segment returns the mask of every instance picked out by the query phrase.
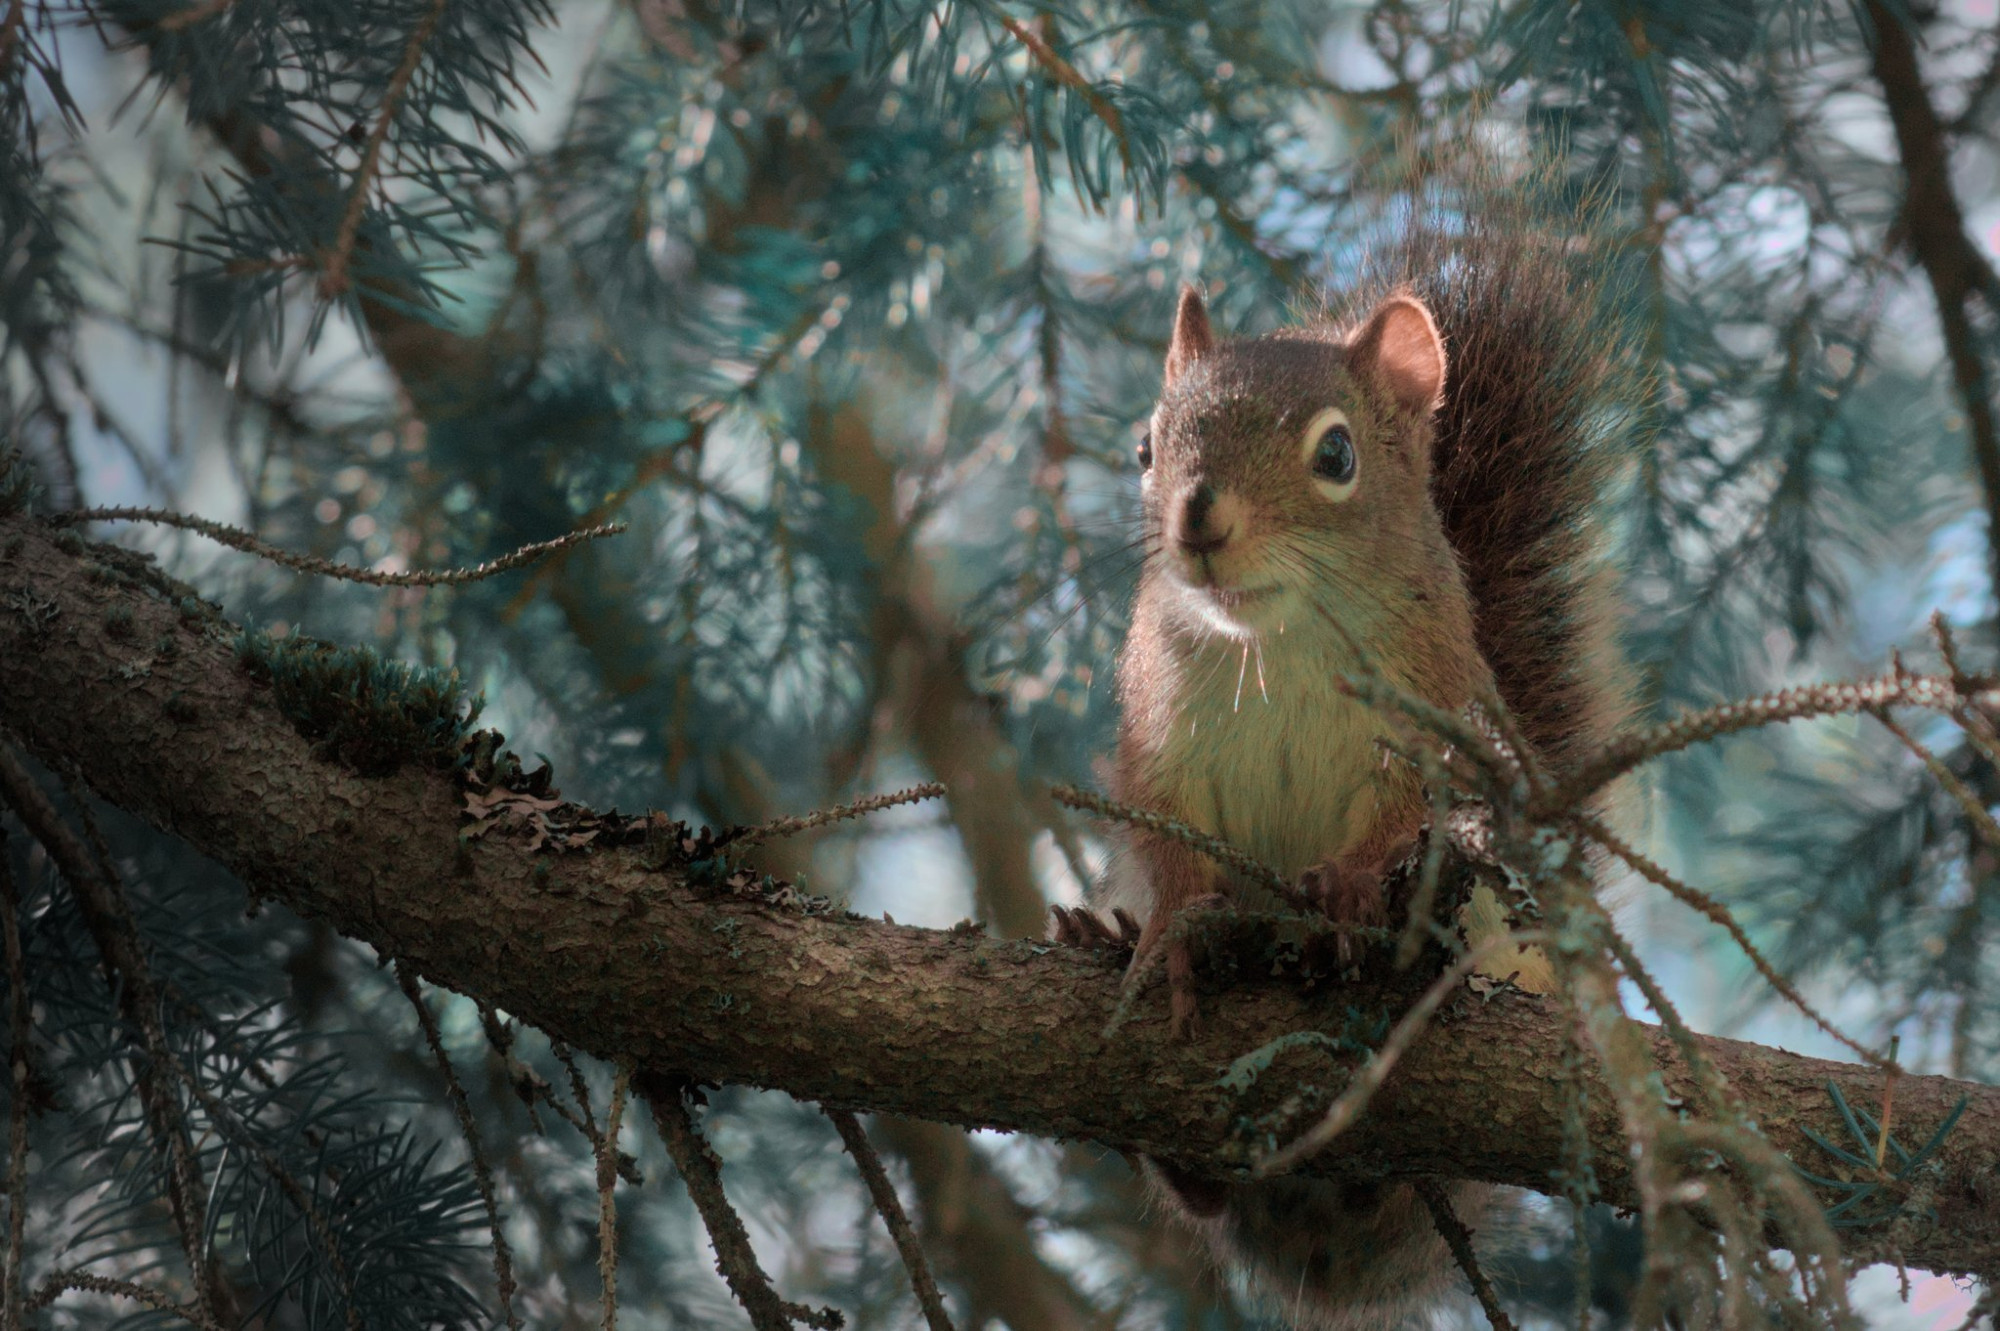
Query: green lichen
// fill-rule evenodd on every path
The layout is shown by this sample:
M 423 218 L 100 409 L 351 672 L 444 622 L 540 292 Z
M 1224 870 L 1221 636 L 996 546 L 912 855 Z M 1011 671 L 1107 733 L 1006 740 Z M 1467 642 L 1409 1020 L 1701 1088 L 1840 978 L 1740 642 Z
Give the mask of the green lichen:
M 1281 1054 L 1294 1049 L 1317 1048 L 1333 1056 L 1370 1054 L 1386 1036 L 1388 1023 L 1386 1014 L 1363 1012 L 1350 1005 L 1346 1008 L 1341 1030 L 1333 1035 L 1313 1030 L 1289 1032 L 1236 1059 L 1218 1082 L 1219 1086 L 1237 1095 L 1245 1094 Z
M 327 756 L 367 776 L 389 775 L 407 763 L 448 771 L 460 768 L 484 699 L 466 695 L 456 671 L 389 661 L 368 647 L 347 648 L 301 636 L 273 639 L 261 631 L 244 630 L 237 638 L 237 656 L 246 669 L 271 685 L 276 703 L 297 730 Z

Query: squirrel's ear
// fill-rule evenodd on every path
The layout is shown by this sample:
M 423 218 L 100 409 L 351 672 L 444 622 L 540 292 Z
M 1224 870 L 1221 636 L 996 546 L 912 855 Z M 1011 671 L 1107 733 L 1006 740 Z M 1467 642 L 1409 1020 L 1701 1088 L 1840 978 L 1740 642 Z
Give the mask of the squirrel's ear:
M 1402 406 L 1427 413 L 1439 404 L 1445 379 L 1446 359 L 1441 335 L 1427 308 L 1415 297 L 1400 294 L 1390 297 L 1377 307 L 1348 343 L 1350 365 L 1384 384 Z
M 1165 364 L 1164 377 L 1165 385 L 1170 388 L 1194 363 L 1212 351 L 1215 341 L 1203 299 L 1196 287 L 1189 283 L 1182 288 Z

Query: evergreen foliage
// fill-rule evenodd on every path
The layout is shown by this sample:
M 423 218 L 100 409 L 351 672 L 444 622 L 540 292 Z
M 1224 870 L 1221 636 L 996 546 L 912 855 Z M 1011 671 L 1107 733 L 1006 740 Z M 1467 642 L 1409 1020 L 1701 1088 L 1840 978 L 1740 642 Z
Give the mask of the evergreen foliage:
M 0 510 L 157 502 L 239 522 L 277 545 L 386 570 L 473 563 L 614 518 L 632 527 L 507 577 L 429 591 L 341 586 L 174 544 L 167 562 L 265 632 L 242 647 L 307 734 L 363 773 L 459 764 L 480 704 L 559 772 L 567 796 L 730 827 L 936 776 L 951 785 L 945 822 L 908 810 L 768 847 L 771 869 L 939 926 L 969 912 L 1024 933 L 1103 851 L 1041 783 L 1087 780 L 1114 724 L 1110 672 L 1141 551 L 1131 454 L 1152 405 L 1176 286 L 1199 279 L 1227 332 L 1275 328 L 1365 267 L 1370 245 L 1408 218 L 1405 164 L 1474 137 L 1503 160 L 1541 161 L 1558 204 L 1598 197 L 1636 275 L 1626 314 L 1660 387 L 1652 444 L 1610 520 L 1624 545 L 1630 652 L 1653 714 L 1880 667 L 1893 649 L 1935 670 L 1992 667 L 2000 443 L 1981 434 L 2000 369 L 2000 292 L 1989 235 L 1941 258 L 1912 217 L 1898 110 L 1923 97 L 1968 229 L 2000 220 L 2000 34 L 1959 12 L 1873 0 L 1293 4 L 1292 0 L 628 0 L 0 0 Z M 106 976 L 83 907 L 26 828 L 1 820 L 30 1013 L 29 1080 L 0 1094 L 30 1125 L 24 1288 L 80 1267 L 159 1287 L 225 1325 L 413 1327 L 594 1321 L 600 1160 L 614 1074 L 461 997 L 443 1003 L 441 1070 L 395 982 L 352 945 L 280 911 L 239 919 L 244 890 L 155 833 L 110 817 L 93 860 L 129 902 L 160 999 L 172 1111 L 202 1185 L 204 1286 L 175 1231 L 176 1167 L 140 1082 L 153 1057 Z M 1716 895 L 1869 1045 L 1900 1033 L 1909 1064 L 1988 1080 L 2000 1072 L 2000 846 L 1971 810 L 2000 806 L 2000 742 L 1969 712 L 1898 737 L 1865 714 L 1731 736 L 1650 768 L 1658 856 Z M 1130 1173 L 1087 1149 L 894 1125 L 877 1132 L 961 1324 L 1235 1326 L 1254 1316 L 1141 1205 Z M 806 1106 L 724 1089 L 701 1118 L 778 1288 L 871 1328 L 914 1317 L 900 1265 L 832 1131 Z M 629 1326 L 741 1323 L 658 1140 L 633 1125 L 616 1220 L 620 1313 Z M 1622 1325 L 1643 1267 L 1631 1224 L 1549 1202 L 1530 1249 L 1494 1271 L 1523 1323 L 1561 1322 L 1581 1297 Z M 1675 913 L 1651 906 L 1628 932 L 1707 1027 L 1748 1012 L 1703 990 L 1749 969 Z M 446 1076 L 456 1066 L 514 1260 L 511 1309 Z M 49 1327 L 168 1318 L 115 1296 L 58 1290 L 36 1315 Z M 914 863 L 966 890 L 906 901 L 883 885 Z M 1885 24 L 1922 48 L 1914 93 L 1883 61 Z M 1965 318 L 1940 323 L 1931 267 L 1966 272 Z

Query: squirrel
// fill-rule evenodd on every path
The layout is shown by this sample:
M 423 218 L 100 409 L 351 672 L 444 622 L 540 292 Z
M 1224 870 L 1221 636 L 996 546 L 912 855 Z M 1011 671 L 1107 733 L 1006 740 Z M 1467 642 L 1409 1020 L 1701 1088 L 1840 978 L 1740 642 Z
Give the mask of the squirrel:
M 1631 441 L 1622 430 L 1644 389 L 1603 309 L 1610 268 L 1554 235 L 1518 196 L 1489 191 L 1490 208 L 1418 218 L 1345 302 L 1362 311 L 1235 342 L 1217 338 L 1198 289 L 1181 290 L 1157 407 L 1138 447 L 1146 559 L 1117 674 L 1123 713 L 1110 784 L 1116 799 L 1220 837 L 1304 885 L 1337 921 L 1386 923 L 1382 877 L 1417 845 L 1430 811 L 1422 776 L 1408 763 L 1385 761 L 1386 720 L 1339 686 L 1343 672 L 1367 667 L 1421 700 L 1454 711 L 1497 693 L 1540 763 L 1558 778 L 1612 735 L 1625 712 L 1602 527 L 1607 490 Z M 1437 1300 L 1454 1264 L 1410 1184 L 1288 1179 L 1214 1184 L 1148 1161 L 1154 1191 L 1300 1326 L 1327 1331 L 1387 1327 Z M 1172 916 L 1224 887 L 1227 871 L 1186 844 L 1134 827 L 1093 897 L 1117 913 L 1138 974 L 1164 947 L 1174 1031 L 1185 1035 L 1196 1014 L 1188 945 L 1167 940 Z M 1454 1210 L 1477 1224 L 1497 1203 L 1483 1184 L 1453 1186 Z M 1111 936 L 1094 915 L 1058 912 L 1058 937 Z

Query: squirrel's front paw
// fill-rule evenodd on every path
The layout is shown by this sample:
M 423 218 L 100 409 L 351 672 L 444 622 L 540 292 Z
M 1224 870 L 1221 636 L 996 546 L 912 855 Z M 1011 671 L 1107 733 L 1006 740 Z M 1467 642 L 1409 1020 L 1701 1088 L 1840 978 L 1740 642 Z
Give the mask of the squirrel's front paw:
M 1381 924 L 1386 915 L 1381 873 L 1338 862 L 1324 862 L 1307 870 L 1301 877 L 1298 887 L 1336 922 L 1360 925 Z
M 1171 1035 L 1177 1040 L 1191 1040 L 1197 1031 L 1198 1005 L 1195 989 L 1192 951 L 1184 937 L 1169 937 L 1169 930 L 1174 918 L 1183 911 L 1211 909 L 1227 904 L 1225 896 L 1211 893 L 1188 902 L 1175 912 L 1155 911 L 1137 940 L 1125 981 L 1127 985 L 1141 982 L 1150 971 L 1155 953 L 1163 953 L 1170 998 Z
M 1361 926 L 1378 926 L 1385 923 L 1387 914 L 1382 871 L 1345 862 L 1328 861 L 1312 867 L 1300 879 L 1300 888 L 1335 923 Z M 1344 936 L 1338 940 L 1338 955 L 1343 966 L 1351 962 L 1356 951 L 1351 938 Z
M 1087 907 L 1066 907 L 1058 905 L 1053 907 L 1053 940 L 1062 945 L 1093 950 L 1133 951 L 1136 947 L 1142 934 L 1141 926 L 1124 908 L 1114 908 L 1112 922 L 1108 923 Z

